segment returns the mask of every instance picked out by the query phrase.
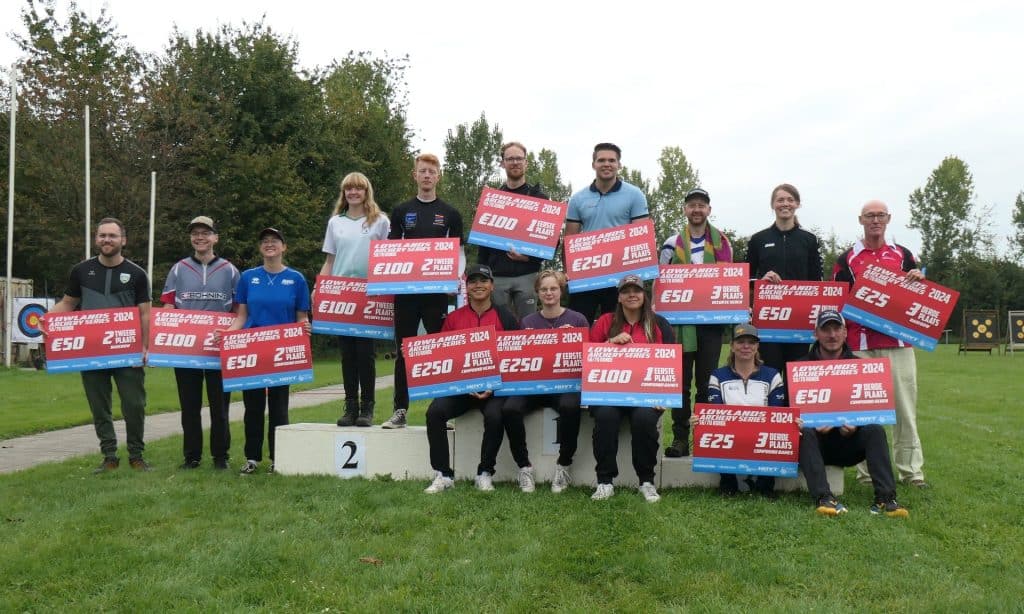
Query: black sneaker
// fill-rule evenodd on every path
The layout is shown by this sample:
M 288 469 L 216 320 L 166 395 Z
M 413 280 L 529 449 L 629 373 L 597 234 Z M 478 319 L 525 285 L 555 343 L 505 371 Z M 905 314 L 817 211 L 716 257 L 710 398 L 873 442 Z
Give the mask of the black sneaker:
M 213 466 L 215 470 L 225 470 L 229 469 L 228 462 L 226 458 L 215 458 L 213 461 Z
M 872 515 L 884 515 L 891 518 L 907 518 L 909 515 L 909 511 L 898 503 L 895 498 L 887 501 L 877 501 L 869 508 Z
M 99 466 L 98 466 L 93 470 L 93 474 L 100 474 L 115 470 L 119 467 L 120 462 L 118 457 L 105 457 Z
M 200 467 L 200 460 L 185 460 L 179 467 L 179 469 L 184 470 L 196 469 Z
M 132 469 L 137 471 L 148 472 L 152 470 L 152 467 L 141 457 L 138 457 L 129 459 L 129 464 Z

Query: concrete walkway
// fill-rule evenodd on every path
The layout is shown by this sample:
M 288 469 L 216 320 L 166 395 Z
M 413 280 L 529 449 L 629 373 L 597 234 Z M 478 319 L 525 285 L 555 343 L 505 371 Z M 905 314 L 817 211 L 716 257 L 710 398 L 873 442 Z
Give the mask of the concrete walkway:
M 92 454 L 99 458 L 100 453 L 94 426 L 90 424 L 81 426 L 4 440 L 0 440 L 0 474 L 11 473 L 49 462 L 57 462 L 84 455 Z M 174 411 L 146 416 L 144 441 L 149 442 L 168 437 L 181 434 L 180 412 Z M 343 400 L 345 395 L 341 384 L 291 393 L 289 403 L 290 410 Z M 230 404 L 230 420 L 234 422 L 243 420 L 244 407 L 240 400 Z M 376 386 L 378 390 L 393 387 L 393 375 L 377 377 Z M 114 422 L 119 444 L 123 447 L 126 437 L 124 420 Z M 209 412 L 204 409 L 202 416 L 204 429 L 209 429 Z

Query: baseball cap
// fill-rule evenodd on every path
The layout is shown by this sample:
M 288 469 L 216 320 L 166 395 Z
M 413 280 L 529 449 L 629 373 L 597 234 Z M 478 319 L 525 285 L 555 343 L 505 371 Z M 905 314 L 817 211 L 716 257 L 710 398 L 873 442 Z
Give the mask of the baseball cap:
M 618 282 L 616 288 L 621 291 L 624 287 L 632 285 L 637 286 L 643 290 L 644 288 L 644 283 L 640 276 L 634 274 L 630 274 L 622 277 Z
M 494 276 L 490 267 L 485 265 L 477 264 L 473 265 L 466 266 L 465 276 L 467 281 L 473 276 L 483 277 L 492 281 L 494 280 Z
M 733 334 L 733 339 L 737 339 L 746 336 L 754 337 L 755 339 L 759 340 L 759 334 L 757 328 L 751 324 L 747 323 L 745 324 L 738 324 L 734 327 Z
M 275 236 L 280 239 L 282 243 L 286 242 L 281 232 L 275 228 L 271 227 L 267 227 L 260 231 L 258 238 L 258 240 L 262 240 L 266 236 L 271 235 Z
M 817 318 L 816 328 L 820 328 L 829 322 L 836 322 L 841 325 L 845 325 L 845 319 L 839 311 L 832 309 L 821 310 Z
M 684 198 L 684 202 L 691 200 L 691 198 L 698 197 L 703 198 L 709 205 L 711 200 L 709 195 L 707 191 L 701 188 L 694 188 L 687 192 Z
M 216 228 L 212 219 L 207 216 L 197 216 L 188 224 L 187 231 L 191 232 L 195 226 L 204 226 L 208 228 L 213 232 L 217 232 Z

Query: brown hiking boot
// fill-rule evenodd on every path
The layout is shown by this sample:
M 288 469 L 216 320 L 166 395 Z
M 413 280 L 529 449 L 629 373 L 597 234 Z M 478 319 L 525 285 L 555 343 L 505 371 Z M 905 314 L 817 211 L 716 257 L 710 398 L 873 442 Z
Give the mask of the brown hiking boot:
M 129 464 L 132 469 L 138 471 L 142 471 L 147 472 L 152 470 L 152 467 L 141 457 L 129 459 Z
M 94 469 L 92 474 L 101 474 L 110 471 L 116 470 L 119 466 L 120 461 L 118 457 L 105 457 L 99 466 Z

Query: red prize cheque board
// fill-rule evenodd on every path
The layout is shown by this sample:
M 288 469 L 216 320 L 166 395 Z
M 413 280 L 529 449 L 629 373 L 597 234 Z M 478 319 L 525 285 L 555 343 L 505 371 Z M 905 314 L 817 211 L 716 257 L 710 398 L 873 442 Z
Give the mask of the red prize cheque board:
M 497 364 L 497 333 L 492 326 L 403 338 L 402 350 L 405 361 L 409 396 L 410 400 L 451 396 L 500 388 L 502 383 Z
M 654 296 L 653 309 L 673 324 L 712 324 L 745 323 L 749 320 L 748 280 L 749 263 L 723 264 L 662 265 L 653 290 Z
M 607 405 L 611 406 L 675 408 L 682 407 L 682 395 L 683 347 L 678 344 L 639 344 L 583 343 L 581 404 L 586 405 Z
M 224 392 L 287 385 L 313 380 L 312 361 L 309 336 L 305 334 L 304 325 L 299 323 L 245 329 L 223 333 L 221 349 L 221 365 Z
M 694 430 L 692 470 L 696 472 L 727 473 L 784 477 L 796 477 L 798 468 L 799 432 L 795 419 L 795 412 L 792 408 L 709 404 L 697 403 L 694 408 L 697 423 Z
M 56 373 L 142 366 L 142 344 L 141 317 L 137 306 L 112 309 L 86 310 L 45 314 L 44 322 L 46 330 L 47 373 Z
M 459 277 L 460 243 L 458 238 L 428 239 L 376 240 L 370 242 L 367 287 L 366 294 L 373 295 L 440 293 L 453 293 L 457 291 Z
M 759 280 L 754 285 L 753 317 L 752 322 L 757 328 L 762 342 L 791 343 L 810 343 L 814 341 L 813 333 L 819 312 L 828 309 L 839 311 L 844 304 L 848 285 L 839 282 L 791 281 L 772 283 Z
M 214 342 L 214 331 L 227 329 L 234 321 L 237 314 L 226 312 L 218 312 L 172 309 L 152 309 L 150 313 L 149 348 L 147 359 L 147 366 L 220 370 L 220 348 Z
M 658 272 L 655 229 L 651 220 L 645 219 L 637 223 L 599 231 L 575 234 L 564 237 L 565 258 L 570 292 L 579 292 L 615 286 L 621 277 L 627 274 L 635 274 L 646 280 L 657 278 Z
M 794 408 L 799 407 L 800 414 L 806 427 L 878 424 L 896 424 L 895 401 L 890 361 L 886 358 L 831 360 L 787 363 L 788 375 L 787 381 L 791 404 Z
M 933 351 L 959 297 L 959 292 L 926 280 L 918 281 L 907 281 L 905 272 L 891 270 L 875 265 L 869 265 L 858 277 L 848 297 L 842 312 L 847 318 L 869 328 L 929 351 Z
M 502 384 L 496 396 L 555 394 L 581 391 L 582 345 L 590 331 L 585 328 L 547 329 L 499 332 L 497 348 Z
M 567 211 L 568 204 L 489 188 L 485 188 L 482 192 L 467 243 L 469 243 L 506 251 L 513 249 L 520 254 L 546 259 L 553 259 Z
M 366 279 L 329 276 L 317 276 L 315 298 L 313 309 L 312 332 L 320 334 L 339 335 L 380 339 L 394 339 L 394 296 L 385 295 L 370 297 L 366 294 L 367 283 Z

